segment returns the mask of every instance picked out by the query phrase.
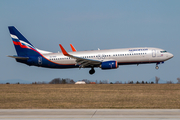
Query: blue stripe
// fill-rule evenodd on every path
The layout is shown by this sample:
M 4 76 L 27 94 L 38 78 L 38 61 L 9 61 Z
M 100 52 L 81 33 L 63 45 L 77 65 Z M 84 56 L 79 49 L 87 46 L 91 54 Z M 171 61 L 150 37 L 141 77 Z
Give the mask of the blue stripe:
M 17 39 L 13 38 L 11 39 L 16 42 L 21 42 Z

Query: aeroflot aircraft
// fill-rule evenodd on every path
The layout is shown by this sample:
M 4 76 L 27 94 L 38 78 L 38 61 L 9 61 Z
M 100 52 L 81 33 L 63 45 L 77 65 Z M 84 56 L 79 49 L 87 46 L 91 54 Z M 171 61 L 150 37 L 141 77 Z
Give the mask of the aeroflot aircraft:
M 90 74 L 94 74 L 95 72 L 94 67 L 99 67 L 103 70 L 110 69 L 116 69 L 120 65 L 138 64 L 156 63 L 156 67 L 154 68 L 159 69 L 158 64 L 163 63 L 167 60 L 171 59 L 174 55 L 162 49 L 156 48 L 145 47 L 139 48 L 132 48 L 116 49 L 102 50 L 80 51 L 76 51 L 76 50 L 71 44 L 72 52 L 67 52 L 60 43 L 60 45 L 59 45 L 62 51 L 62 53 L 54 53 L 38 49 L 31 44 L 14 26 L 10 26 L 9 28 L 10 34 L 14 44 L 17 54 L 18 55 L 11 56 L 7 56 L 10 57 L 15 58 L 17 62 L 23 63 L 28 65 L 30 66 L 32 65 L 40 67 L 53 68 L 57 68 L 61 69 L 68 68 L 92 68 L 89 72 Z

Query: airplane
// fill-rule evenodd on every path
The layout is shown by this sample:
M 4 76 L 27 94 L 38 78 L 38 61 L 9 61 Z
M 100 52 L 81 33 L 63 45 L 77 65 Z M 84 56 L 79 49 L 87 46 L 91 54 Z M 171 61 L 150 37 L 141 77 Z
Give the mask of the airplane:
M 120 66 L 118 65 L 146 64 L 155 63 L 156 65 L 155 69 L 159 69 L 158 65 L 172 58 L 173 58 L 173 54 L 170 53 L 164 50 L 159 48 L 150 47 L 128 48 L 114 49 L 100 50 L 98 47 L 98 50 L 82 51 L 77 51 L 72 44 L 70 44 L 72 51 L 73 52 L 67 52 L 61 44 L 59 44 L 62 53 L 54 53 L 47 51 L 41 50 L 37 48 L 32 44 L 13 26 L 9 26 L 9 32 L 16 50 L 17 54 L 18 55 L 9 56 L 7 57 L 15 58 L 17 62 L 23 63 L 30 66 L 35 66 L 49 68 L 61 69 L 70 68 L 91 68 L 89 72 L 92 76 L 95 72 L 94 68 L 98 67 L 104 70 L 112 69 L 116 69 Z

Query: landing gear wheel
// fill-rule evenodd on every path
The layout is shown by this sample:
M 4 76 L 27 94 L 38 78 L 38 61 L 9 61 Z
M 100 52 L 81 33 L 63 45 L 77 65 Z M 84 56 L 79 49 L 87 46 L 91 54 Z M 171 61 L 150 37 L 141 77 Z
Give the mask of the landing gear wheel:
M 157 66 L 154 68 L 157 70 L 160 68 Z
M 91 73 L 91 75 L 95 73 L 95 71 L 93 67 L 89 72 L 90 75 Z

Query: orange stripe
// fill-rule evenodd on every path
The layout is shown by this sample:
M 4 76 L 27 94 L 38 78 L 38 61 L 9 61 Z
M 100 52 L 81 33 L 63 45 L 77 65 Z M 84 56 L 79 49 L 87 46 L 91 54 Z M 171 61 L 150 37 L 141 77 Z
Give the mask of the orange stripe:
M 117 60 L 116 62 L 116 69 L 118 67 Z

